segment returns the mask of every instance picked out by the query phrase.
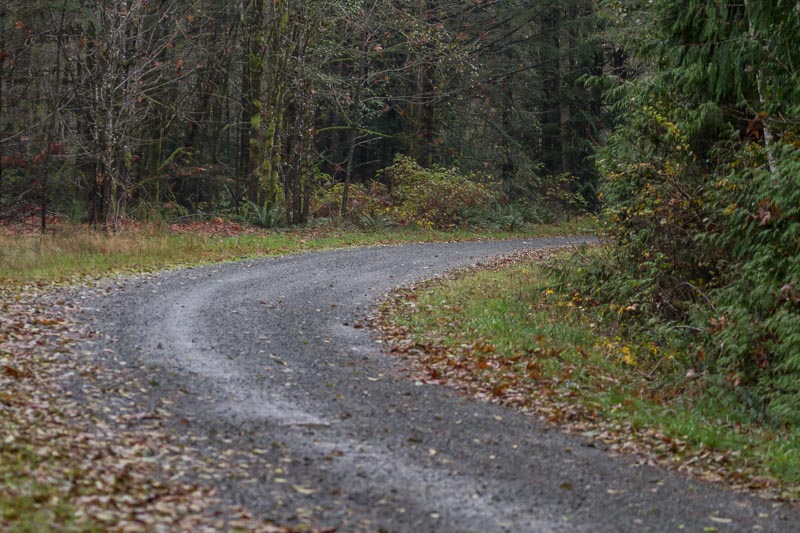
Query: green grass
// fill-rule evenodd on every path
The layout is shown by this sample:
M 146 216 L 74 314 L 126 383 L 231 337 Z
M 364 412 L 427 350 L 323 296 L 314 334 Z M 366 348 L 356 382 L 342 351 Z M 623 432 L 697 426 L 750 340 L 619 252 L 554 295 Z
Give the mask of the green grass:
M 0 444 L 0 500 L 0 527 L 8 527 L 10 532 L 75 531 L 100 531 L 101 529 L 87 520 L 77 518 L 77 509 L 63 498 L 63 492 L 53 487 L 52 482 L 40 482 L 32 475 L 41 459 L 30 450 L 25 449 L 13 451 Z
M 149 271 L 184 265 L 190 265 L 353 246 L 494 238 L 520 238 L 591 231 L 593 222 L 588 218 L 560 225 L 534 226 L 519 232 L 491 232 L 476 230 L 441 231 L 425 230 L 388 230 L 376 232 L 346 231 L 339 230 L 274 232 L 257 235 L 243 234 L 231 237 L 221 237 L 196 234 L 173 234 L 153 228 L 122 232 L 114 235 L 90 231 L 83 227 L 72 227 L 41 236 L 0 236 L 0 281 L 8 285 L 36 282 L 67 282 L 81 276 L 95 277 L 113 273 Z
M 731 455 L 716 472 L 724 472 L 735 482 L 743 471 L 750 480 L 766 475 L 775 479 L 784 495 L 797 499 L 800 494 L 800 430 L 764 427 L 731 409 L 731 402 L 708 396 L 702 380 L 686 380 L 687 366 L 678 346 L 660 346 L 644 337 L 637 340 L 621 338 L 615 330 L 603 330 L 599 309 L 586 305 L 580 295 L 560 292 L 558 282 L 540 263 L 525 261 L 499 270 L 487 270 L 423 288 L 411 304 L 397 303 L 391 320 L 404 327 L 420 344 L 435 343 L 463 356 L 466 346 L 480 346 L 471 350 L 471 380 L 479 380 L 530 391 L 532 405 L 543 400 L 534 398 L 540 390 L 556 391 L 550 397 L 582 408 L 586 416 L 578 422 L 596 419 L 600 427 L 625 427 L 625 431 L 659 435 L 658 439 L 682 443 L 678 449 L 669 451 L 677 462 L 709 452 L 712 456 Z M 429 355 L 425 365 L 447 375 L 447 365 Z M 490 359 L 507 363 L 496 372 L 478 363 Z M 531 380 L 529 361 L 542 374 Z M 568 425 L 572 422 L 557 416 L 550 420 Z M 492 347 L 488 352 L 482 347 L 487 343 Z M 665 453 L 656 443 L 656 453 Z M 517 375 L 510 378 L 509 369 Z

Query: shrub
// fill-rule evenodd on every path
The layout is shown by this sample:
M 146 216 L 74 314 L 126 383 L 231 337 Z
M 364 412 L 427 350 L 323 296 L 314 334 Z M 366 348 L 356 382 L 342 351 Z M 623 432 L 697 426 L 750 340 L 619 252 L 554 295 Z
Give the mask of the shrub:
M 467 221 L 465 213 L 472 208 L 488 206 L 499 199 L 499 194 L 488 188 L 473 175 L 463 175 L 456 170 L 437 167 L 426 169 L 407 156 L 398 156 L 392 165 L 381 171 L 380 175 L 386 183 L 390 183 L 391 197 L 391 206 L 388 210 L 389 216 L 400 225 L 417 225 L 441 229 L 455 227 L 463 224 Z
M 706 348 L 715 358 L 718 371 L 726 377 L 726 382 L 748 405 L 761 404 L 767 417 L 774 421 L 800 424 L 800 274 L 800 149 L 789 145 L 775 147 L 777 165 L 771 169 L 764 165 L 754 165 L 751 158 L 742 158 L 743 165 L 717 184 L 715 202 L 720 208 L 720 215 L 712 231 L 701 236 L 700 241 L 724 252 L 727 258 L 723 285 L 715 295 L 716 305 L 700 316 L 711 334 Z
M 286 216 L 285 205 L 278 203 L 270 207 L 262 206 L 252 202 L 248 201 L 241 208 L 243 220 L 252 225 L 265 228 L 274 228 L 286 226 Z
M 333 219 L 342 218 L 356 223 L 366 217 L 373 219 L 378 218 L 389 209 L 392 203 L 388 190 L 381 183 L 373 181 L 366 185 L 359 183 L 351 184 L 348 194 L 348 210 L 344 213 L 340 213 L 344 184 L 339 182 L 330 187 L 318 189 L 312 200 L 311 211 L 313 217 Z
M 380 172 L 378 177 L 391 184 L 390 188 L 377 181 L 372 181 L 367 184 L 352 184 L 348 194 L 348 208 L 341 218 L 368 229 L 397 225 L 404 226 L 415 225 L 440 229 L 452 228 L 467 223 L 467 213 L 470 209 L 485 208 L 498 201 L 500 196 L 474 177 L 463 175 L 456 170 L 439 168 L 425 169 L 406 156 L 398 156 L 393 164 Z M 315 195 L 312 204 L 312 215 L 316 217 L 339 218 L 344 184 L 337 183 L 332 186 L 318 191 Z
M 797 56 L 798 34 L 796 21 L 787 21 L 783 11 L 770 2 L 675 2 L 660 0 L 653 2 L 647 30 L 631 49 L 644 67 L 640 78 L 625 81 L 607 93 L 620 121 L 605 147 L 598 151 L 597 164 L 605 180 L 603 187 L 605 232 L 611 245 L 608 257 L 585 268 L 581 294 L 587 291 L 595 300 L 635 312 L 622 315 L 631 322 L 670 326 L 675 332 L 691 332 L 693 345 L 688 364 L 708 372 L 709 392 L 724 394 L 725 403 L 781 424 L 800 424 L 800 241 L 800 161 Z
M 554 221 L 551 213 L 522 202 L 500 202 L 465 209 L 464 213 L 467 221 L 471 226 L 508 231 L 518 230 L 529 224 L 540 224 Z
M 697 242 L 695 237 L 705 230 L 710 207 L 705 198 L 708 169 L 690 153 L 690 140 L 673 119 L 650 105 L 631 113 L 630 122 L 619 128 L 599 153 L 598 166 L 604 178 L 600 193 L 605 205 L 602 215 L 604 235 L 615 246 L 608 260 L 594 270 L 593 284 L 587 284 L 586 290 L 602 301 L 612 299 L 624 306 L 635 306 L 648 314 L 657 316 L 666 321 L 682 321 L 687 319 L 695 302 L 702 300 L 716 278 L 718 257 L 707 245 Z

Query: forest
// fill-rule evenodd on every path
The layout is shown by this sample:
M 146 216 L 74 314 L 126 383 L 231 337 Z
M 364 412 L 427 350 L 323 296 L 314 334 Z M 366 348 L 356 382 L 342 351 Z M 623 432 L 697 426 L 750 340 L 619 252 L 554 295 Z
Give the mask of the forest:
M 209 0 L 4 0 L 0 14 L 0 220 L 39 216 L 43 231 L 52 213 L 114 233 L 124 220 L 222 216 L 266 227 L 295 226 L 342 220 L 361 227 L 417 225 L 441 228 L 486 224 L 504 228 L 579 213 L 598 213 L 607 255 L 570 272 L 570 280 L 593 305 L 612 302 L 628 311 L 623 320 L 634 334 L 638 327 L 685 335 L 692 366 L 713 376 L 713 383 L 757 419 L 796 425 L 800 390 L 800 3 L 793 0 L 731 1 L 601 0 L 318 0 L 217 2 Z
M 621 58 L 602 41 L 596 5 L 586 0 L 568 2 L 338 1 L 321 0 L 218 2 L 198 0 L 150 1 L 10 1 L 0 11 L 0 151 L 0 218 L 53 211 L 112 230 L 126 217 L 226 214 L 269 226 L 306 224 L 311 217 L 375 217 L 393 193 L 398 172 L 381 171 L 399 162 L 401 169 L 458 169 L 438 181 L 463 176 L 466 190 L 438 190 L 459 204 L 477 192 L 467 182 L 478 182 L 479 197 L 496 202 L 554 203 L 554 208 L 595 207 L 597 174 L 590 157 L 604 121 L 600 89 L 585 82 Z

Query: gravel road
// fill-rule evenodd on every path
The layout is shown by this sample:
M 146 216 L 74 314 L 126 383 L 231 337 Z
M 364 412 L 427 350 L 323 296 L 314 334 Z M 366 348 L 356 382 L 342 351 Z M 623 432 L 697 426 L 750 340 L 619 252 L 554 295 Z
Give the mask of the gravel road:
M 221 476 L 214 481 L 226 501 L 242 504 L 258 516 L 282 523 L 334 527 L 341 531 L 477 531 L 714 531 L 798 531 L 800 518 L 796 509 L 732 492 L 614 457 L 508 409 L 465 398 L 450 390 L 412 381 L 398 359 L 387 355 L 357 320 L 388 290 L 496 255 L 568 243 L 566 238 L 519 241 L 432 244 L 333 251 L 189 269 L 131 280 L 118 290 L 85 301 L 87 317 L 106 340 L 98 350 L 109 363 L 150 368 L 154 399 L 180 392 L 173 431 L 190 434 L 210 449 L 222 445 L 260 454 L 264 461 L 248 466 L 247 476 Z

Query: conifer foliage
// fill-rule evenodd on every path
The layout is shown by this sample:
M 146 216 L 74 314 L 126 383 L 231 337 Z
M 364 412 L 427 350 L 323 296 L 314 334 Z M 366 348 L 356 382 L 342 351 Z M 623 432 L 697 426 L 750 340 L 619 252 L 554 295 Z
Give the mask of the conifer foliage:
M 779 423 L 798 423 L 800 396 L 800 150 L 800 3 L 785 0 L 749 1 L 653 1 L 646 16 L 638 21 L 648 26 L 650 38 L 631 39 L 643 74 L 616 87 L 610 94 L 616 99 L 620 122 L 597 159 L 605 179 L 606 229 L 615 246 L 615 264 L 593 270 L 597 297 L 623 299 L 662 319 L 694 332 L 695 365 L 709 370 L 719 387 L 730 392 L 752 413 Z M 607 6 L 619 22 L 636 16 L 631 8 L 611 1 Z

